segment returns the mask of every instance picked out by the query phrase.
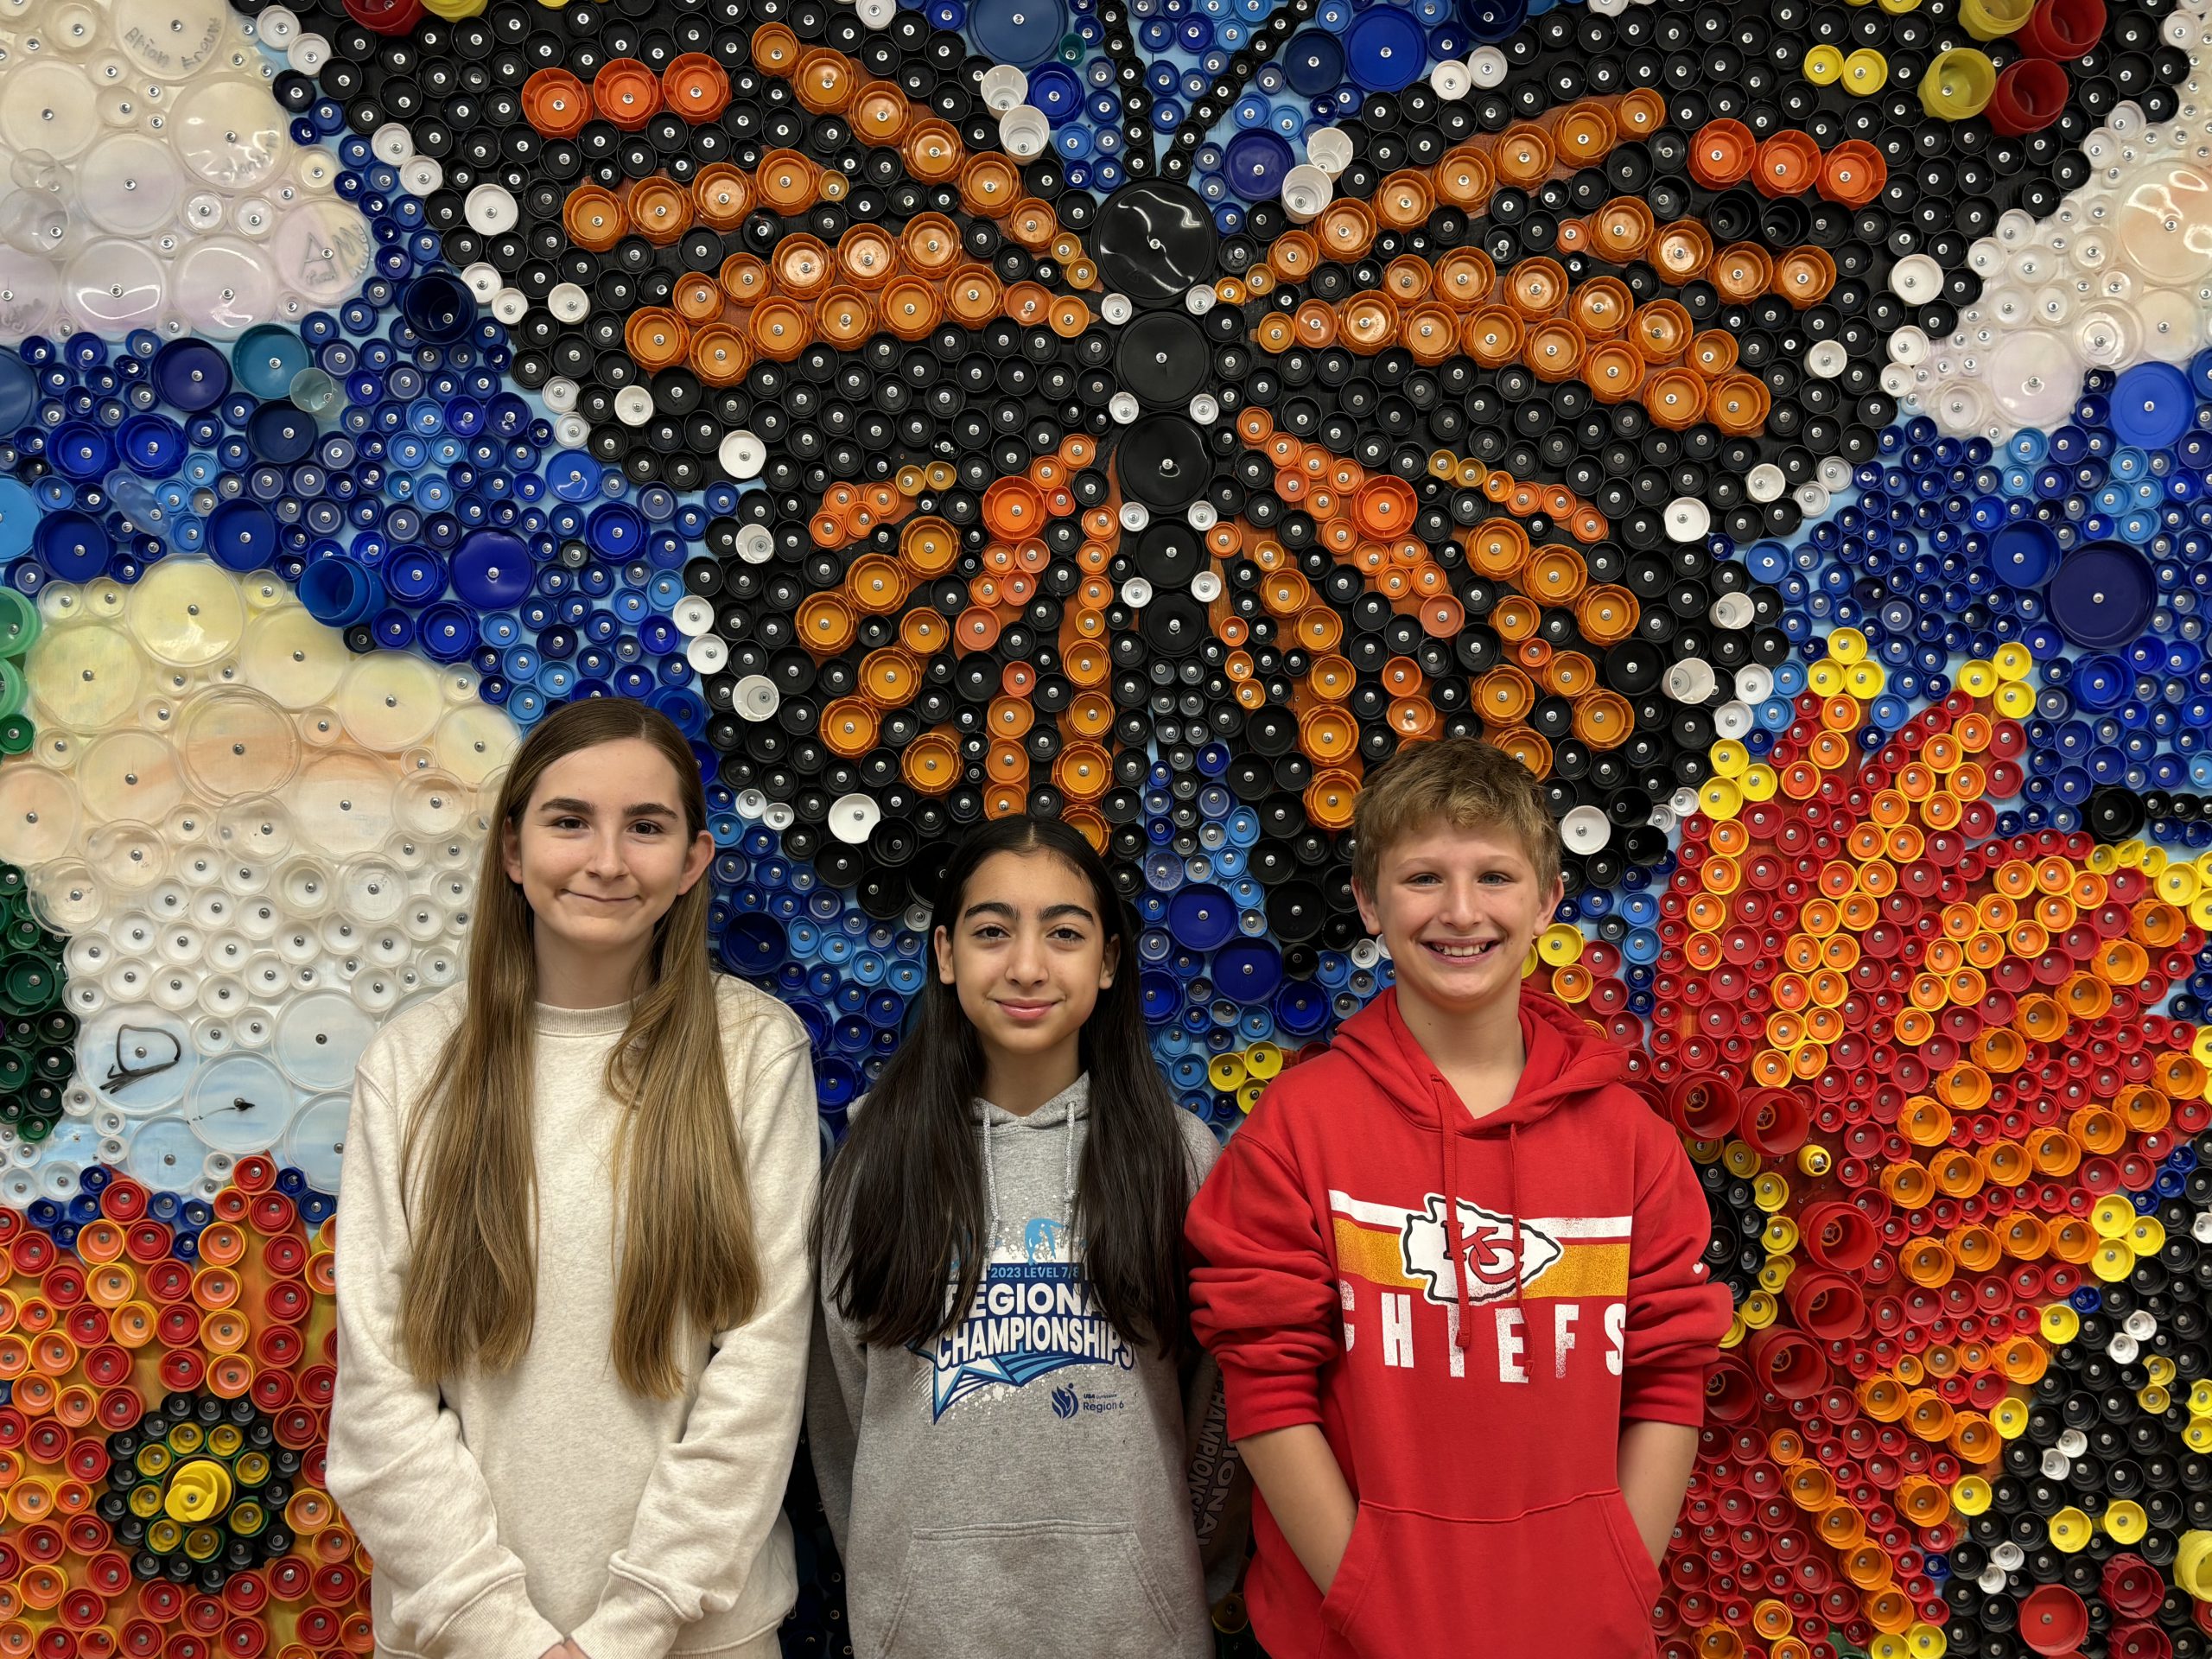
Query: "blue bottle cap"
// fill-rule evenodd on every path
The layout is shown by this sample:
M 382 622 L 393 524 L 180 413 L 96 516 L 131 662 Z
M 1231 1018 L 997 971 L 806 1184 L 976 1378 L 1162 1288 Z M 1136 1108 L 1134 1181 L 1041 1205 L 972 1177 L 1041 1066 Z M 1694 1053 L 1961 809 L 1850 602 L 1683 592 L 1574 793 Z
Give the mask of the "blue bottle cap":
M 2052 577 L 2046 594 L 2052 620 L 2070 642 L 2090 650 L 2108 650 L 2133 640 L 2148 621 L 2156 601 L 2156 583 L 2150 566 L 2138 551 L 2120 543 L 2101 542 L 2080 548 L 2067 556 Z
M 312 365 L 312 355 L 303 341 L 289 329 L 273 324 L 264 324 L 245 331 L 232 346 L 232 365 L 238 384 L 257 398 L 271 399 L 287 397 L 294 377 Z M 215 399 L 197 406 L 208 408 Z
M 1988 563 L 2002 581 L 2016 588 L 2041 587 L 2057 563 L 2059 550 L 2056 537 L 2048 525 L 2031 518 L 2006 524 L 1996 531 L 1989 543 Z
M 0 349 L 0 434 L 11 434 L 29 421 L 36 402 L 36 384 L 33 372 L 16 352 Z
M 1208 951 L 1218 948 L 1236 934 L 1238 908 L 1224 890 L 1211 885 L 1193 885 L 1177 889 L 1169 903 L 1169 925 L 1179 943 L 1192 951 Z
M 1164 1025 L 1175 1019 L 1181 1009 L 1183 1001 L 1182 982 L 1173 973 L 1160 969 L 1149 969 L 1141 974 L 1139 980 L 1141 1002 L 1145 1020 L 1152 1026 Z
M 247 427 L 247 442 L 254 456 L 271 465 L 288 466 L 305 459 L 315 448 L 317 434 L 314 419 L 287 401 L 268 402 L 255 411 Z
M 1292 90 L 1306 98 L 1320 97 L 1333 91 L 1344 77 L 1344 48 L 1336 36 L 1323 29 L 1308 28 L 1300 31 L 1291 39 L 1282 58 L 1285 76 Z
M 528 593 L 536 572 L 527 545 L 510 531 L 486 528 L 473 531 L 462 540 L 453 556 L 450 578 L 454 594 L 479 612 L 497 610 L 517 603 Z
M 1326 1024 L 1332 1010 L 1332 1001 L 1328 993 L 1308 980 L 1285 981 L 1275 995 L 1273 1007 L 1277 1027 L 1287 1036 L 1300 1039 L 1318 1033 Z
M 1418 79 L 1426 66 L 1427 41 L 1425 30 L 1411 13 L 1394 6 L 1378 4 L 1356 16 L 1346 34 L 1344 46 L 1351 78 L 1363 91 L 1392 94 L 1403 90 Z
M 479 633 L 470 607 L 451 601 L 442 601 L 426 608 L 420 620 L 417 640 L 425 652 L 439 662 L 455 662 L 471 653 L 476 644 Z
M 115 463 L 114 446 L 106 431 L 91 421 L 71 421 L 55 429 L 48 439 L 47 457 L 55 469 L 65 477 L 81 481 L 104 478 Z
M 1471 35 L 1479 42 L 1495 42 L 1506 39 L 1520 29 L 1530 15 L 1532 8 L 1525 0 L 1461 0 L 1461 13 Z
M 130 470 L 143 478 L 158 479 L 172 476 L 182 464 L 187 448 L 183 430 L 175 422 L 157 412 L 144 412 L 126 419 L 117 433 L 123 459 Z
M 29 550 L 39 528 L 41 514 L 35 497 L 29 488 L 13 478 L 0 477 L 0 563 L 11 562 Z
M 1231 189 L 1243 200 L 1255 202 L 1271 200 L 1279 195 L 1283 177 L 1295 163 L 1290 146 L 1276 134 L 1262 128 L 1238 133 L 1225 147 L 1224 172 Z
M 1067 29 L 1067 15 L 1063 0 L 977 0 L 969 16 L 973 35 L 980 50 L 997 61 L 1027 70 L 1052 60 Z
M 724 965 L 741 977 L 760 977 L 773 973 L 786 957 L 787 944 L 784 926 L 772 917 L 756 912 L 734 917 L 723 933 L 721 951 Z M 817 1083 L 821 1069 L 817 1064 Z
M 384 566 L 384 579 L 394 597 L 406 603 L 422 603 L 438 598 L 446 589 L 446 571 L 442 562 L 434 554 L 422 548 L 407 548 L 397 551 Z
M 207 519 L 207 549 L 211 557 L 226 569 L 240 574 L 267 567 L 273 563 L 280 549 L 277 521 L 269 509 L 257 501 L 242 498 L 220 504 Z
M 301 603 L 316 620 L 338 629 L 352 626 L 383 606 L 385 600 L 383 587 L 372 571 L 355 561 L 343 557 L 319 559 L 305 566 L 296 585 Z
M 587 523 L 587 537 L 594 550 L 610 561 L 625 562 L 644 551 L 649 531 L 643 515 L 626 502 L 610 502 L 593 511 Z
M 1282 982 L 1281 956 L 1275 946 L 1263 938 L 1239 938 L 1218 949 L 1212 963 L 1212 977 L 1218 994 L 1247 1007 L 1268 1002 Z
M 2074 702 L 2084 710 L 2101 713 L 2116 707 L 2130 696 L 2134 677 L 2121 658 L 2110 654 L 2099 654 L 2085 657 L 2074 664 L 2069 685 Z
M 399 297 L 400 311 L 419 338 L 430 345 L 448 345 L 461 340 L 474 327 L 479 313 L 474 296 L 454 272 L 434 270 L 402 284 Z
M 1084 102 L 1084 87 L 1075 73 L 1063 66 L 1053 64 L 1040 67 L 1030 75 L 1027 102 L 1041 111 L 1055 127 L 1064 124 L 1080 111 Z
M 2187 374 L 2179 367 L 2162 362 L 2145 362 L 2122 372 L 2110 396 L 2110 418 L 2113 430 L 2124 442 L 2147 449 L 2168 448 L 2189 429 L 2194 418 L 2196 400 Z
M 37 524 L 35 539 L 37 557 L 57 579 L 73 582 L 86 582 L 105 573 L 111 551 L 110 538 L 99 521 L 86 512 L 64 509 L 49 514 Z

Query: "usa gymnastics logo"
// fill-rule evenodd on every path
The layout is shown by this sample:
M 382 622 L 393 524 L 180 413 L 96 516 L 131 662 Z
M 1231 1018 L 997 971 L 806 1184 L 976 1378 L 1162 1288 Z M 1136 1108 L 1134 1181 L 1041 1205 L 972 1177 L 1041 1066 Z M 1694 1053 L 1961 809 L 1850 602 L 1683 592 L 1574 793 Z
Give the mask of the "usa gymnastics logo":
M 1066 1368 L 1082 1365 L 1110 1365 L 1124 1370 L 1134 1369 L 1135 1355 L 1096 1306 L 1089 1281 L 1071 1263 L 1015 1262 L 991 1263 L 964 1318 L 956 1328 L 915 1351 L 932 1365 L 932 1421 L 938 1421 L 963 1400 L 991 1386 L 1019 1388 Z

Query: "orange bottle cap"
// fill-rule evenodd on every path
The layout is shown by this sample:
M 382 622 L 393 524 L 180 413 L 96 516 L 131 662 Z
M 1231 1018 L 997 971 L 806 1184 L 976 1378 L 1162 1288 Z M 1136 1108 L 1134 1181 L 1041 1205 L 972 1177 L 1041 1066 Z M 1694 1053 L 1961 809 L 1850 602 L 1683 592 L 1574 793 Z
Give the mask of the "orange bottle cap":
M 816 302 L 816 327 L 826 340 L 842 348 L 855 346 L 875 332 L 876 316 L 874 304 L 867 295 L 855 288 L 842 286 L 830 289 Z
M 902 276 L 887 285 L 880 296 L 879 308 L 885 327 L 896 337 L 909 341 L 922 340 L 935 327 L 942 314 L 942 307 L 936 291 L 918 277 Z
M 1556 261 L 1541 256 L 1524 260 L 1512 268 L 1506 279 L 1506 298 L 1516 312 L 1531 321 L 1553 315 L 1565 302 L 1569 289 L 1565 270 Z
M 572 191 L 563 206 L 563 226 L 571 244 L 588 252 L 604 252 L 614 247 L 627 232 L 627 218 L 619 200 L 612 194 L 596 184 L 585 184 Z
M 550 138 L 572 138 L 592 118 L 592 100 L 582 80 L 564 68 L 550 67 L 537 71 L 526 80 L 520 94 L 524 117 L 537 131 Z
M 1702 274 L 1712 255 L 1712 238 L 1703 225 L 1694 219 L 1675 220 L 1657 232 L 1649 254 L 1652 260 L 1673 283 L 1686 283 Z
M 1645 360 L 1630 347 L 1618 341 L 1609 341 L 1594 347 L 1584 359 L 1583 378 L 1599 403 L 1617 404 L 1636 395 L 1641 385 L 1645 371 Z
M 601 117 L 624 131 L 640 130 L 661 106 L 661 82 L 644 63 L 632 58 L 618 58 L 605 63 L 595 76 L 592 85 L 593 102 Z
M 897 143 L 905 132 L 911 119 L 910 110 L 902 91 L 893 83 L 871 80 L 858 89 L 847 110 L 856 136 L 873 147 L 887 147 Z
M 1643 256 L 1653 236 L 1655 221 L 1648 206 L 1635 198 L 1618 198 L 1606 203 L 1591 221 L 1592 234 L 1599 251 L 1612 263 L 1624 264 Z
M 1375 216 L 1366 204 L 1355 199 L 1340 199 L 1332 203 L 1314 224 L 1319 246 L 1326 250 L 1330 258 L 1340 261 L 1356 258 L 1364 254 L 1372 243 L 1375 233 Z
M 797 151 L 779 149 L 764 155 L 755 174 L 755 188 L 765 205 L 786 216 L 814 201 L 820 170 L 814 162 Z
M 1670 430 L 1683 430 L 1694 424 L 1704 416 L 1707 400 L 1706 383 L 1694 372 L 1682 368 L 1662 368 L 1649 377 L 1642 391 L 1643 403 L 1654 423 Z
M 1541 383 L 1554 384 L 1576 377 L 1583 365 L 1585 342 L 1579 329 L 1565 319 L 1554 319 L 1541 323 L 1531 331 L 1524 345 L 1523 355 L 1529 369 Z
M 795 359 L 810 340 L 810 319 L 804 308 L 790 299 L 777 295 L 755 307 L 748 318 L 750 331 L 759 352 L 774 360 L 787 362 Z
M 640 237 L 654 246 L 666 246 L 677 241 L 693 223 L 694 200 L 689 193 L 664 177 L 655 176 L 634 184 L 624 207 L 630 224 Z
M 1810 136 L 1802 131 L 1792 130 L 1777 133 L 1759 143 L 1752 180 L 1760 193 L 1776 198 L 1793 196 L 1810 188 L 1821 171 L 1821 152 Z
M 793 93 L 802 106 L 817 115 L 842 112 L 858 90 L 859 79 L 855 65 L 838 52 L 823 48 L 804 53 L 791 79 Z
M 963 207 L 971 214 L 982 217 L 997 217 L 1006 213 L 1020 196 L 1020 177 L 1013 162 L 1001 155 L 988 153 L 967 159 L 959 168 L 959 189 Z
M 703 53 L 682 54 L 671 62 L 663 75 L 662 92 L 665 107 L 694 126 L 716 118 L 727 106 L 731 98 L 731 86 L 726 72 L 716 60 Z
M 1471 309 L 1490 296 L 1497 283 L 1495 265 L 1481 249 L 1460 248 L 1446 254 L 1435 266 L 1434 289 L 1441 300 L 1458 309 Z
M 900 148 L 909 172 L 921 181 L 932 183 L 948 181 L 958 169 L 963 155 L 956 130 L 946 122 L 931 118 L 912 125 L 906 134 Z
M 626 349 L 643 369 L 654 372 L 671 367 L 685 359 L 690 342 L 690 330 L 671 309 L 655 307 L 642 308 L 632 314 L 626 323 L 624 339 Z
M 1499 178 L 1518 188 L 1527 188 L 1541 182 L 1551 171 L 1556 155 L 1551 137 L 1542 128 L 1531 123 L 1519 122 L 1510 125 L 1498 137 L 1492 150 L 1492 160 Z
M 1725 118 L 1710 122 L 1698 130 L 1690 142 L 1688 162 L 1693 179 L 1708 189 L 1724 189 L 1741 181 L 1751 170 L 1757 143 L 1750 129 L 1738 120 Z

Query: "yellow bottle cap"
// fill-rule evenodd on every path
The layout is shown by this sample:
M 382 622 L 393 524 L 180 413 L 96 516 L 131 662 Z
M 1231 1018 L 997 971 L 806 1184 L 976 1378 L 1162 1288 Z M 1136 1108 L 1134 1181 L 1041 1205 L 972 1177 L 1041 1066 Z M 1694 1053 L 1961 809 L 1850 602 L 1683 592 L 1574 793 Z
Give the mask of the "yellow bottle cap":
M 1820 86 L 1833 85 L 1842 74 L 1844 54 L 1835 48 L 1826 44 L 1815 47 L 1806 54 L 1802 67 L 1805 79 L 1813 85 Z
M 1996 79 L 1994 67 L 1987 55 L 1976 48 L 1955 48 L 1939 54 L 1929 67 L 1921 82 L 1919 95 L 1923 111 L 1933 118 L 1952 122 L 1969 119 L 1981 112 L 1993 96 Z
M 1887 84 L 1889 67 L 1885 55 L 1873 48 L 1861 48 L 1847 56 L 1843 67 L 1842 84 L 1847 92 L 1854 97 L 1868 97 L 1878 92 Z M 1884 10 L 1893 10 L 1888 0 L 1883 0 Z

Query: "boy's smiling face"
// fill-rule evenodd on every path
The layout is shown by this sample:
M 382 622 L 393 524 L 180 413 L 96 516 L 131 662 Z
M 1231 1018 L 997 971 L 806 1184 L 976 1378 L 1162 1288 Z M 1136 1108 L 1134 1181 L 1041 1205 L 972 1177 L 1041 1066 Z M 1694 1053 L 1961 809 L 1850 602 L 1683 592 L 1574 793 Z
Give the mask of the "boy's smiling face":
M 1379 859 L 1373 892 L 1355 882 L 1355 894 L 1363 924 L 1389 947 L 1402 995 L 1415 997 L 1443 1014 L 1471 1013 L 1516 992 L 1527 954 L 1563 896 L 1559 879 L 1542 885 L 1524 847 L 1503 824 L 1461 829 L 1440 822 L 1385 848 Z

